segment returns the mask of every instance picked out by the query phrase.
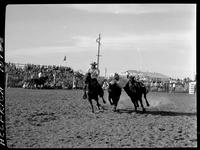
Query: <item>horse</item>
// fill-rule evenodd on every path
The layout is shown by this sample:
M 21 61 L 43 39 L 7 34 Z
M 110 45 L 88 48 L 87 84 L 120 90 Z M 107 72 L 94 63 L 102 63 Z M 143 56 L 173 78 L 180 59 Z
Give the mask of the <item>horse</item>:
M 150 106 L 147 100 L 146 95 L 148 92 L 148 91 L 144 85 L 144 84 L 140 82 L 136 82 L 133 77 L 130 77 L 129 80 L 123 89 L 124 89 L 127 94 L 131 99 L 131 100 L 134 105 L 136 113 L 137 111 L 137 107 L 139 107 L 138 102 L 139 101 L 141 106 L 143 110 L 144 113 L 146 111 L 143 105 L 142 100 L 142 96 L 143 94 L 146 101 L 146 105 L 149 106 Z
M 48 80 L 48 76 L 44 76 L 46 77 L 35 78 L 31 79 L 27 81 L 26 80 L 27 87 L 32 88 L 40 88 L 44 87 L 45 82 Z
M 94 99 L 96 101 L 98 109 L 100 110 L 100 107 L 102 107 L 99 102 L 98 100 L 99 100 L 98 96 L 100 96 L 102 99 L 104 104 L 105 103 L 107 102 L 105 101 L 103 95 L 104 97 L 104 92 L 100 85 L 98 83 L 97 79 L 95 79 L 91 78 L 91 74 L 90 73 L 86 73 L 85 78 L 85 83 L 87 86 L 86 85 L 87 89 L 87 92 L 86 97 L 83 97 L 85 100 L 87 97 L 92 109 L 92 113 L 94 113 L 94 107 L 93 109 L 92 99 Z M 85 90 L 84 92 L 86 92 Z
M 111 84 L 109 82 L 108 91 L 108 99 L 111 105 L 114 105 L 114 107 L 113 111 L 116 111 L 117 105 L 120 98 L 121 93 L 122 89 L 122 88 L 117 85 L 117 83 Z
M 34 88 L 35 88 L 34 84 L 35 85 L 33 81 L 33 79 L 28 79 L 24 81 L 23 82 L 23 86 L 22 86 L 24 89 L 29 88 L 27 89 Z

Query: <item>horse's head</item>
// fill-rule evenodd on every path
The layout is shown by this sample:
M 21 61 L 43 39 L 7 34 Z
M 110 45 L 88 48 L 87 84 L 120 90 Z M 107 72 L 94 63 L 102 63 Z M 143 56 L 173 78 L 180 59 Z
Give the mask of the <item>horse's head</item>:
M 89 83 L 91 80 L 91 73 L 86 73 L 85 76 L 85 83 Z
M 134 83 L 135 81 L 135 77 L 133 76 L 129 76 L 129 82 Z

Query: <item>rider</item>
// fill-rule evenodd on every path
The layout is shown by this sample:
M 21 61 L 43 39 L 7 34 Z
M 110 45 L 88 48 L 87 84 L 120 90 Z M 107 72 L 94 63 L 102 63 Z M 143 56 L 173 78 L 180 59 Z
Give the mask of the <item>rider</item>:
M 96 68 L 97 64 L 98 63 L 95 62 L 91 63 L 91 68 L 89 68 L 88 73 L 92 74 L 91 75 L 91 79 L 95 80 L 97 82 L 97 86 L 98 84 L 100 87 L 100 85 L 97 80 L 98 77 L 100 73 L 100 71 L 97 67 Z M 83 98 L 85 99 L 87 97 L 86 94 L 86 89 L 87 83 L 85 83 L 84 89 L 84 93 Z
M 136 79 L 137 82 L 140 82 L 140 76 L 138 74 L 135 79 Z
M 119 80 L 119 74 L 115 73 L 114 75 L 114 79 L 112 80 L 111 80 L 110 84 L 112 85 L 116 83 L 119 87 L 119 85 L 118 85 L 120 81 Z
M 100 73 L 100 70 L 96 67 L 97 63 L 96 62 L 92 62 L 94 63 L 91 63 L 91 68 L 89 68 L 88 73 L 91 73 L 91 78 L 93 79 L 97 79 Z
M 137 75 L 135 79 L 136 83 L 137 83 L 142 87 L 146 86 L 144 85 L 144 81 L 141 79 L 139 75 Z
M 127 78 L 129 81 L 130 82 L 131 80 L 132 83 L 136 83 L 137 81 L 135 77 L 136 76 L 131 75 L 128 71 L 127 73 Z

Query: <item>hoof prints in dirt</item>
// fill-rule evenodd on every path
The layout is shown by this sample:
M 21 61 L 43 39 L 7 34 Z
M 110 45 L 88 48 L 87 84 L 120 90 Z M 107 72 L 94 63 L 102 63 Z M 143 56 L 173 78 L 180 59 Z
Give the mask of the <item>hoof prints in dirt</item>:
M 46 122 L 48 122 L 53 121 L 57 119 L 57 116 L 54 115 L 54 113 L 42 112 L 38 113 L 35 113 L 31 114 L 29 118 L 27 119 L 30 124 L 34 126 L 40 126 Z

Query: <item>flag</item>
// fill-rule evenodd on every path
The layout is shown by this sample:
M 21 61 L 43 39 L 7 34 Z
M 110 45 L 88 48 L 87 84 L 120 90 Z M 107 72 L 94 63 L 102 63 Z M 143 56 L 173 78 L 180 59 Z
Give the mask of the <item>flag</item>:
M 64 56 L 64 60 L 62 61 L 66 61 L 66 56 Z

